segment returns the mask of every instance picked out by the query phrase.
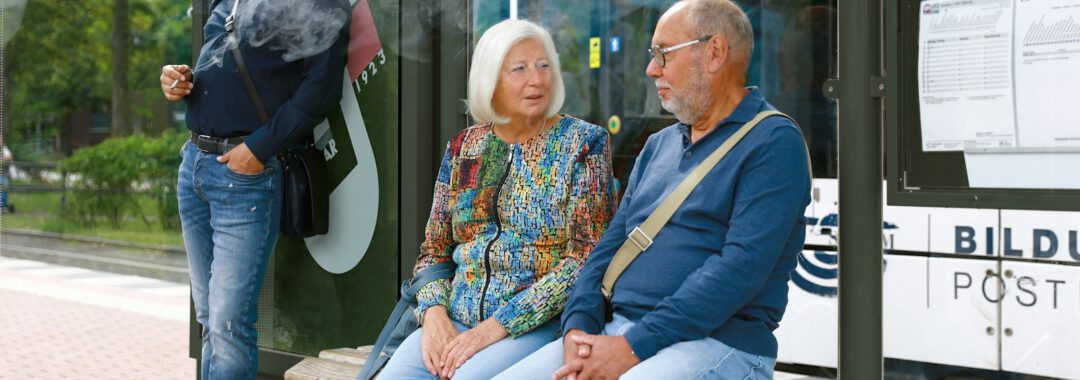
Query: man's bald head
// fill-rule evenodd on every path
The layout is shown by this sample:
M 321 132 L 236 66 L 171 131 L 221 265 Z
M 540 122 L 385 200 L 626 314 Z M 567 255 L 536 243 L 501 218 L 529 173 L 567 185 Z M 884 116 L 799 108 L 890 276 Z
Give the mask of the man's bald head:
M 733 68 L 738 70 L 740 74 L 745 75 L 753 49 L 753 31 L 749 19 L 739 6 L 728 0 L 684 0 L 673 6 L 667 13 L 686 12 L 687 30 L 693 36 L 715 35 L 723 37 L 728 43 L 730 47 L 730 57 Z
M 753 33 L 748 19 L 739 7 L 727 0 L 686 0 L 675 3 L 658 21 L 652 40 L 654 46 L 679 47 L 668 52 L 652 53 L 657 57 L 646 68 L 646 75 L 655 80 L 662 106 L 677 117 L 681 122 L 692 125 L 714 125 L 730 113 L 729 107 L 737 103 L 746 93 L 745 85 L 748 65 L 753 43 Z

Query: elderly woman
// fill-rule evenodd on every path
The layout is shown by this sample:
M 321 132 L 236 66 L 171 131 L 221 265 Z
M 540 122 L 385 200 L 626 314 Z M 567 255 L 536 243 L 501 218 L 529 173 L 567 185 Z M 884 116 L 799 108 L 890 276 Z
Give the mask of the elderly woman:
M 559 113 L 565 97 L 557 56 L 550 34 L 538 25 L 522 20 L 506 20 L 486 30 L 476 47 L 470 72 L 469 95 L 470 112 L 479 123 L 464 130 L 449 142 L 435 186 L 434 199 L 415 271 L 450 260 L 457 264 L 453 279 L 433 281 L 418 292 L 417 317 L 422 327 L 405 339 L 379 376 L 384 379 L 489 379 L 552 340 L 557 335 L 559 314 L 582 265 L 609 222 L 615 209 L 608 134 L 602 128 Z

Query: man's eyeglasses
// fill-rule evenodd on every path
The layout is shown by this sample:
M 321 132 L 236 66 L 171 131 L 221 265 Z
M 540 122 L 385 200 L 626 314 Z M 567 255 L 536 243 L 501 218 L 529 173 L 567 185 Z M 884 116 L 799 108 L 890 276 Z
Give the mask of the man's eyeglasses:
M 659 45 L 655 45 L 648 49 L 648 52 L 652 60 L 659 64 L 662 68 L 666 66 L 666 54 L 676 50 L 691 46 L 703 42 L 708 41 L 713 35 L 707 35 L 700 38 L 665 48 L 661 48 Z

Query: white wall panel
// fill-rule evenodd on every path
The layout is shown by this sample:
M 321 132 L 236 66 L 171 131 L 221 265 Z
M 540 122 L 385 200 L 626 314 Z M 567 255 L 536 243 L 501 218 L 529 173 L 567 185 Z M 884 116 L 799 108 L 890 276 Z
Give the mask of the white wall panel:
M 1002 369 L 1009 371 L 1070 379 L 1080 379 L 1080 267 L 1038 263 L 1004 262 L 1003 266 L 1006 291 L 1002 301 Z
M 952 258 L 926 258 L 889 255 L 884 278 L 884 297 L 883 346 L 885 356 L 909 360 L 988 369 L 998 369 L 998 335 L 997 326 L 998 306 L 995 301 L 1000 298 L 998 277 L 986 273 L 996 273 L 996 261 Z
M 775 332 L 779 343 L 778 362 L 802 364 L 835 368 L 837 364 L 838 344 L 837 305 L 836 291 L 838 282 L 836 278 L 836 252 L 825 252 L 803 251 L 799 264 L 789 283 L 788 305 L 780 326 Z

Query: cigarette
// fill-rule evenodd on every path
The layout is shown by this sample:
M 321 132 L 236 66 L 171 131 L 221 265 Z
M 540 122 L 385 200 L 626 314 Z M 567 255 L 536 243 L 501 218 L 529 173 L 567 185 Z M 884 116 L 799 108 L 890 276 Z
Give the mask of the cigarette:
M 169 88 L 171 89 L 175 89 L 177 86 L 180 80 L 179 79 L 175 79 L 173 83 L 171 84 Z

